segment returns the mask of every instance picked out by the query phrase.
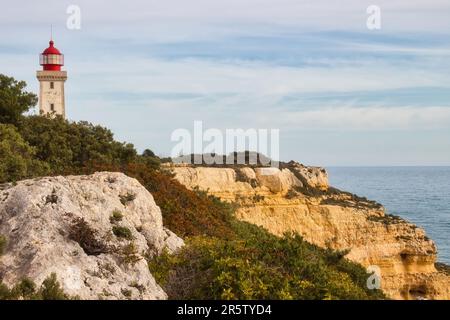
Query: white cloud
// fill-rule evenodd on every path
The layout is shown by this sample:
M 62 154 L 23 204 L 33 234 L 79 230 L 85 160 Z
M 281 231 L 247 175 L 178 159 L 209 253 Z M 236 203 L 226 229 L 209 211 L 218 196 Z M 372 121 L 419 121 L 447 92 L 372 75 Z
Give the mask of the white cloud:
M 285 112 L 279 115 L 277 121 L 280 127 L 290 130 L 332 130 L 357 131 L 390 130 L 432 130 L 450 128 L 450 107 L 442 107 L 436 106 L 423 108 L 415 107 L 350 107 L 322 108 L 314 110 L 310 110 L 291 112 Z
M 96 25 L 108 25 L 126 29 L 128 22 L 148 32 L 156 29 L 161 32 L 175 36 L 177 31 L 182 33 L 187 24 L 205 32 L 205 24 L 220 26 L 219 30 L 225 28 L 232 32 L 238 32 L 237 25 L 259 24 L 264 25 L 284 25 L 304 29 L 327 30 L 365 30 L 367 14 L 365 9 L 370 5 L 374 4 L 372 0 L 343 0 L 339 1 L 315 0 L 210 0 L 118 0 L 114 1 L 100 0 L 93 1 L 79 0 L 75 2 L 81 9 L 86 28 L 92 28 Z M 382 11 L 382 27 L 390 30 L 447 32 L 450 26 L 448 15 L 450 4 L 447 0 L 404 0 L 400 1 L 380 0 L 375 3 L 380 6 Z M 15 24 L 20 25 L 24 22 L 48 25 L 51 21 L 61 23 L 65 22 L 68 3 L 64 1 L 50 0 L 33 1 L 21 0 L 6 3 L 6 0 L 1 0 L 0 24 Z M 141 34 L 129 34 L 133 37 L 145 36 Z
M 83 63 L 74 62 L 69 71 L 78 80 L 85 79 L 85 84 L 79 88 L 88 91 L 109 91 L 145 94 L 162 93 L 186 93 L 202 95 L 227 94 L 241 94 L 270 96 L 274 95 L 281 96 L 298 93 L 371 91 L 414 87 L 441 86 L 450 86 L 450 74 L 438 72 L 434 69 L 416 68 L 407 64 L 399 65 L 378 61 L 364 61 L 360 63 L 353 61 L 353 66 L 349 64 L 333 67 L 295 67 L 279 66 L 261 62 L 229 61 L 231 62 L 193 59 L 184 59 L 171 61 L 162 59 L 131 59 L 125 58 L 118 61 L 114 59 Z

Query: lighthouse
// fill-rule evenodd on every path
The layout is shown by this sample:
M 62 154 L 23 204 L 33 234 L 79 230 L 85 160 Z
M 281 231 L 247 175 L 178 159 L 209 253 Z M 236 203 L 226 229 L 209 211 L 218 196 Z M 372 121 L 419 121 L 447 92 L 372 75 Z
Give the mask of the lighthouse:
M 49 45 L 40 55 L 40 65 L 42 66 L 42 70 L 37 71 L 37 78 L 40 82 L 39 101 L 39 110 L 41 115 L 60 116 L 65 117 L 65 104 L 64 85 L 67 78 L 67 72 L 60 69 L 64 64 L 64 56 L 54 45 L 53 40 L 50 40 Z

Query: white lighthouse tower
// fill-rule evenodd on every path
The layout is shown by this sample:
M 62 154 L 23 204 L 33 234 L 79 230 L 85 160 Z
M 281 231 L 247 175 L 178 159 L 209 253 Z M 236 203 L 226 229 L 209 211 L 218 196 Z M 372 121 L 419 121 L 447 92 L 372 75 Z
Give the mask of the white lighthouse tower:
M 40 56 L 40 65 L 43 66 L 43 70 L 37 71 L 37 78 L 40 82 L 39 103 L 39 110 L 41 115 L 49 115 L 54 116 L 59 115 L 65 118 L 65 104 L 64 85 L 67 78 L 67 71 L 61 71 L 61 68 L 64 64 L 64 57 L 59 50 L 55 48 L 53 40 L 50 40 L 48 48 L 44 50 Z

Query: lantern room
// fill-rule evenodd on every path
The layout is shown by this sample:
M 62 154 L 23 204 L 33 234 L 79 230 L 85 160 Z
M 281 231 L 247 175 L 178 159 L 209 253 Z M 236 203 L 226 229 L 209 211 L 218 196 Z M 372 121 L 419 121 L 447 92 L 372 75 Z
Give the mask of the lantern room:
M 49 43 L 49 47 L 43 51 L 41 55 L 40 56 L 40 65 L 43 66 L 43 70 L 50 71 L 61 71 L 61 66 L 65 65 L 64 64 L 64 56 L 58 49 L 54 47 L 54 42 L 51 40 Z

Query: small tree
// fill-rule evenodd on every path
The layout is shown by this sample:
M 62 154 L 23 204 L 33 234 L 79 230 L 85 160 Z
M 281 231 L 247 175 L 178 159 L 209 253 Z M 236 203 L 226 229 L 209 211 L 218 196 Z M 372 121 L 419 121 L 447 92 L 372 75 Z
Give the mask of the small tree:
M 155 154 L 152 150 L 148 149 L 145 149 L 142 154 L 140 158 L 141 161 L 147 165 L 152 168 L 157 169 L 159 168 L 161 163 L 161 159 L 155 155 Z
M 149 149 L 145 149 L 142 154 L 143 157 L 156 157 L 155 153 L 151 150 Z
M 48 167 L 44 162 L 34 159 L 35 150 L 25 142 L 14 126 L 10 125 L 0 124 L 0 182 L 15 181 L 25 178 L 44 174 L 48 172 Z
M 64 300 L 68 299 L 68 297 L 64 292 L 61 286 L 57 280 L 56 274 L 52 273 L 49 277 L 45 279 L 39 291 L 40 298 L 43 300 Z
M 19 127 L 19 131 L 25 140 L 32 146 L 36 148 L 36 157 L 47 162 L 50 166 L 53 173 L 61 174 L 74 173 L 90 163 L 120 164 L 132 161 L 136 158 L 137 154 L 132 144 L 121 143 L 114 140 L 112 132 L 106 128 L 83 121 L 79 122 L 70 122 L 59 117 L 53 119 L 45 116 L 29 116 L 22 119 Z
M 11 77 L 1 74 L 0 75 L 0 123 L 4 123 L 17 124 L 21 118 L 22 114 L 37 104 L 38 100 L 37 96 L 32 93 L 24 91 L 27 82 L 22 81 L 18 81 Z
M 0 254 L 1 256 L 4 252 L 7 245 L 7 241 L 6 237 L 0 234 Z

